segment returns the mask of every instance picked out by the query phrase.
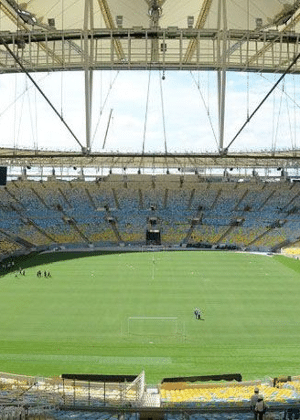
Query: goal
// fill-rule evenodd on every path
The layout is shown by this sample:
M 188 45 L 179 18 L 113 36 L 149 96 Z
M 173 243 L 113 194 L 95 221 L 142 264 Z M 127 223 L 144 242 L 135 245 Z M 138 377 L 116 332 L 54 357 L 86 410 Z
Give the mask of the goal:
M 128 335 L 153 336 L 166 336 L 164 337 L 179 335 L 177 334 L 182 334 L 181 328 L 179 328 L 178 321 L 178 317 L 165 317 L 161 316 L 159 317 L 137 316 L 128 317 L 127 324 L 127 329 Z

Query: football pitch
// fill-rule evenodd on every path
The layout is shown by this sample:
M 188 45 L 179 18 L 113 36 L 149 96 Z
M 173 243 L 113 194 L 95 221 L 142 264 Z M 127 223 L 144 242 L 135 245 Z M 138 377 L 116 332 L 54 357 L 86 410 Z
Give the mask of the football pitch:
M 244 380 L 300 374 L 300 262 L 279 256 L 273 257 L 259 255 L 222 252 L 178 251 L 172 252 L 104 253 L 96 255 L 84 253 L 46 254 L 18 262 L 26 271 L 25 276 L 10 273 L 0 278 L 0 371 L 41 376 L 53 376 L 65 373 L 138 374 L 145 369 L 147 383 L 156 383 L 164 377 L 232 373 L 241 373 Z M 202 310 L 204 320 L 196 320 L 193 313 L 195 306 Z M 51 278 L 37 277 L 37 270 L 51 272 Z

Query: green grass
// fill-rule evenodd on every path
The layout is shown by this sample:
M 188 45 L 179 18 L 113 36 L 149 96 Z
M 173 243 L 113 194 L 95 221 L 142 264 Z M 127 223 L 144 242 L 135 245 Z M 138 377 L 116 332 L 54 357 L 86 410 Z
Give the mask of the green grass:
M 77 258 L 78 254 L 50 254 L 20 261 L 17 266 L 26 267 L 26 277 L 9 274 L 0 278 L 0 370 L 14 373 L 50 376 L 66 373 L 81 373 L 138 374 L 144 368 L 148 383 L 155 383 L 164 377 L 229 373 L 241 373 L 244 380 L 285 375 L 300 374 L 299 357 L 300 335 L 300 262 L 282 257 L 270 257 L 247 254 L 184 251 L 172 252 L 104 254 L 88 256 L 84 254 Z M 128 317 L 177 317 L 177 332 L 166 322 L 158 320 L 138 321 L 132 330 L 133 334 L 128 334 Z M 197 306 L 204 311 L 204 321 L 196 321 L 193 316 L 193 309 Z M 52 279 L 37 278 L 36 273 L 38 269 L 51 271 Z

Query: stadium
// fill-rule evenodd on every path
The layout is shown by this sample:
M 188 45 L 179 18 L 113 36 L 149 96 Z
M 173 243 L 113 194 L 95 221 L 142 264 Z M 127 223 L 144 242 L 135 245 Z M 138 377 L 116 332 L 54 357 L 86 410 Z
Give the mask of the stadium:
M 0 419 L 143 419 L 152 420 L 257 419 L 296 419 L 300 417 L 299 318 L 300 229 L 299 122 L 299 31 L 300 4 L 298 0 L 188 0 L 28 0 L 0 0 L 1 132 L 0 163 L 0 337 Z M 267 406 L 267 412 L 256 413 L 250 402 L 256 389 Z

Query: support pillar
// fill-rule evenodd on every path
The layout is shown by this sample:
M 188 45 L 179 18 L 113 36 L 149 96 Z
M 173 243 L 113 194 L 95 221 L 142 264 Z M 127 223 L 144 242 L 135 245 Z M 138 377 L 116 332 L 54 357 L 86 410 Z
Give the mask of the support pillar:
M 157 0 L 150 0 L 149 3 L 149 10 L 148 12 L 150 20 L 150 28 L 153 29 L 158 29 L 159 27 L 159 21 L 161 17 L 162 13 L 161 3 Z M 159 60 L 159 42 L 158 38 L 153 38 L 151 41 L 151 62 L 157 63 Z
M 224 148 L 224 138 L 225 116 L 225 109 L 226 87 L 226 79 L 227 57 L 227 13 L 226 0 L 219 0 L 218 11 L 218 49 L 217 47 L 218 55 L 218 71 L 217 75 L 218 79 L 218 109 L 219 131 L 219 152 L 223 154 Z
M 86 126 L 86 148 L 82 151 L 88 154 L 91 149 L 91 140 L 92 118 L 92 104 L 93 82 L 93 71 L 92 67 L 93 63 L 94 43 L 93 38 L 91 34 L 91 39 L 89 39 L 89 29 L 94 29 L 94 21 L 93 4 L 93 0 L 85 0 L 84 21 L 84 45 L 85 63 L 84 67 L 85 79 L 85 104 Z

